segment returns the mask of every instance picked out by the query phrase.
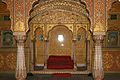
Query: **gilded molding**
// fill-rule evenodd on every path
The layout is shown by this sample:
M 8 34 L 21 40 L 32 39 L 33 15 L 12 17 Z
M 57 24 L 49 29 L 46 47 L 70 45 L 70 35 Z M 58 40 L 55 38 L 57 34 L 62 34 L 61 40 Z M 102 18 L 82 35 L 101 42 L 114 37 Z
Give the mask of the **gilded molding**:
M 88 13 L 84 6 L 78 5 L 80 4 L 75 4 L 71 2 L 66 1 L 68 2 L 60 1 L 53 1 L 49 2 L 45 4 L 39 5 L 35 8 L 34 9 L 34 10 L 31 14 L 30 16 L 33 17 L 38 14 L 42 12 L 39 12 L 45 9 L 50 9 L 48 10 L 53 9 L 55 10 L 56 9 L 71 10 L 74 10 L 74 12 L 81 13 L 87 16 L 88 16 Z M 72 6 L 73 8 L 74 9 L 71 8 Z M 61 5 L 62 5 L 62 6 L 61 7 Z
M 94 32 L 105 32 L 105 27 L 103 23 L 99 22 L 97 23 L 96 24 L 96 25 L 94 29 Z
M 14 30 L 13 28 L 14 32 L 25 32 L 25 26 L 24 22 L 20 21 L 18 21 L 15 23 Z

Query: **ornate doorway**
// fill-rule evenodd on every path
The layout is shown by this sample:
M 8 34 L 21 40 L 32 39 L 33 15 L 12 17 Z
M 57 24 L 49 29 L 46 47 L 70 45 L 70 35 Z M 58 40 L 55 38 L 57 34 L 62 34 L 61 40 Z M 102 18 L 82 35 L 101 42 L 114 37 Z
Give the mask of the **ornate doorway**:
M 44 67 L 46 63 L 47 59 L 49 55 L 67 55 L 71 56 L 74 60 L 74 62 L 77 66 L 79 68 L 80 66 L 80 68 L 84 66 L 90 65 L 90 50 L 89 52 L 90 45 L 88 45 L 90 41 L 90 31 L 89 33 L 90 26 L 90 22 L 88 16 L 89 15 L 87 9 L 86 9 L 84 4 L 80 3 L 79 4 L 75 2 L 69 1 L 51 1 L 47 3 L 46 2 L 41 4 L 42 3 L 40 3 L 33 7 L 33 11 L 32 9 L 30 15 L 31 16 L 29 24 L 30 25 L 31 35 L 31 39 L 33 42 L 34 45 L 36 42 L 37 46 L 38 44 L 36 40 L 34 42 L 35 36 L 38 34 L 35 34 L 36 29 L 40 28 L 43 31 L 41 35 L 38 36 L 42 36 L 43 41 L 44 45 L 43 44 L 44 48 L 43 47 L 44 52 L 41 52 L 39 48 L 38 50 L 39 52 L 34 51 L 37 50 L 35 46 L 35 45 L 32 46 L 33 49 L 32 50 L 31 58 L 32 58 L 31 62 L 35 64 L 31 66 L 34 66 L 40 64 Z M 58 37 L 62 37 L 66 39 L 65 42 L 56 42 L 58 41 Z M 34 61 L 38 59 L 42 59 L 43 62 L 36 63 L 36 61 Z M 78 59 L 81 58 L 81 61 Z M 43 55 L 43 57 L 41 56 L 39 55 Z M 40 46 L 42 45 L 40 44 L 39 44 Z M 81 45 L 81 47 L 78 46 Z M 38 56 L 35 55 L 38 54 Z M 56 46 L 53 45 L 55 44 Z M 50 7 L 47 7 L 48 6 Z M 40 37 L 39 38 L 40 40 Z M 37 57 L 34 57 L 35 56 Z

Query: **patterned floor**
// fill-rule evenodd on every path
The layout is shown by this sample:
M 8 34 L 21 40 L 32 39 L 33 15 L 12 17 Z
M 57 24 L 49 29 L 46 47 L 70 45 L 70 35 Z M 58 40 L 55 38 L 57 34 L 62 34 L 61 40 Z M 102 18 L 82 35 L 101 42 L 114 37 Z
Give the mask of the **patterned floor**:
M 35 74 L 37 75 L 30 76 L 26 79 L 29 80 L 93 80 L 91 76 L 85 75 L 79 75 L 75 74 L 77 75 L 73 75 L 70 77 L 51 77 L 52 75 L 51 74 L 47 75 Z
M 26 80 L 93 80 L 92 75 L 91 74 L 87 75 L 83 74 L 75 74 L 77 75 L 74 74 L 70 77 L 51 77 L 51 74 L 28 74 L 28 78 L 27 76 Z M 14 74 L 12 74 L 0 73 L 0 80 L 15 80 Z M 111 75 L 105 75 L 105 76 L 104 80 L 120 80 L 120 76 L 118 73 L 117 77 L 115 73 L 115 75 L 111 74 L 113 75 L 109 74 Z

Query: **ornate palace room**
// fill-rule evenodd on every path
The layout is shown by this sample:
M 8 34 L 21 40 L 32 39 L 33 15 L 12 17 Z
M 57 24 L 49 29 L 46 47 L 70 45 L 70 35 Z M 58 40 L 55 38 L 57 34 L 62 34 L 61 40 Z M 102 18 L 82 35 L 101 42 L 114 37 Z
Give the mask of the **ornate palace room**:
M 120 0 L 0 0 L 0 80 L 120 80 L 120 22 Z

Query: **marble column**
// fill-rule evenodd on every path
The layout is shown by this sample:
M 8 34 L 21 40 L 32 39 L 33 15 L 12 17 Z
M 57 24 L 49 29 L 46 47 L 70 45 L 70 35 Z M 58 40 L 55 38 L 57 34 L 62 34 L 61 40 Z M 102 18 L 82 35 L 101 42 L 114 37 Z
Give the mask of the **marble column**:
M 27 75 L 26 72 L 25 60 L 24 47 L 24 42 L 26 38 L 26 36 L 24 35 L 15 35 L 15 39 L 17 40 L 17 58 L 16 69 L 16 73 L 15 74 L 16 80 L 25 80 Z
M 102 49 L 102 41 L 104 37 L 104 35 L 94 35 L 95 45 L 94 59 L 93 73 L 94 80 L 103 80 L 104 76 L 103 63 Z

